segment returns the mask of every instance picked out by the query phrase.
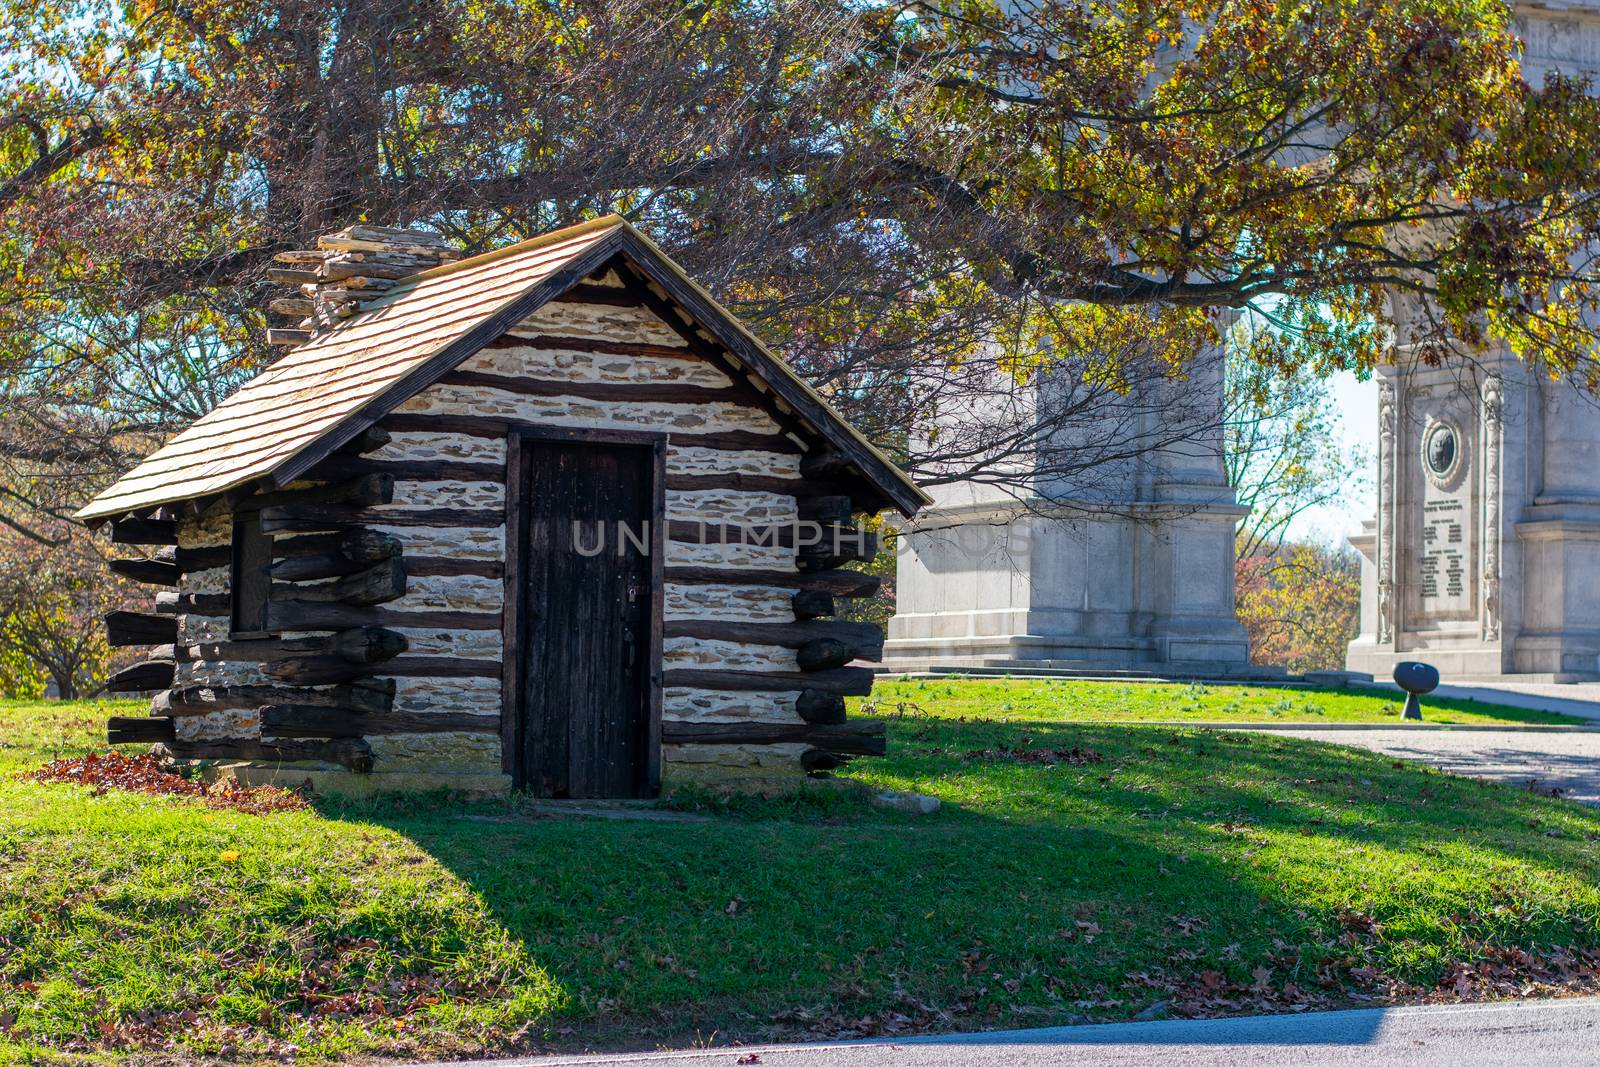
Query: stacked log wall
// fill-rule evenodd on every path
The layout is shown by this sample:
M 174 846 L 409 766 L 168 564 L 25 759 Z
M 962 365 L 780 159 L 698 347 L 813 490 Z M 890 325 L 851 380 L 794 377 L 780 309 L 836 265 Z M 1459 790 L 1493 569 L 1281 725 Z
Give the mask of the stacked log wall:
M 796 708 L 799 691 L 789 679 L 800 673 L 795 648 L 749 640 L 707 639 L 675 633 L 680 624 L 720 620 L 757 634 L 761 625 L 796 623 L 792 602 L 801 578 L 793 545 L 703 544 L 679 524 L 758 528 L 790 525 L 800 517 L 801 448 L 724 370 L 694 352 L 676 330 L 642 307 L 562 302 L 548 305 L 397 409 L 383 424 L 395 438 L 383 453 L 400 460 L 444 453 L 464 457 L 489 447 L 503 464 L 505 425 L 519 423 L 548 428 L 636 430 L 666 433 L 666 518 L 674 536 L 665 544 L 663 732 L 671 739 L 676 724 L 806 725 Z M 795 768 L 806 743 L 699 743 L 666 743 L 663 762 Z M 770 690 L 713 688 L 721 682 L 706 672 L 783 676 Z M 777 574 L 792 580 L 781 584 L 737 580 L 742 573 Z
M 265 512 L 276 565 L 292 540 L 358 527 L 399 540 L 405 591 L 380 605 L 318 604 L 308 591 L 339 578 L 273 584 L 270 627 L 279 641 L 313 638 L 364 624 L 402 635 L 405 651 L 370 668 L 373 681 L 394 684 L 391 710 L 358 718 L 377 727 L 348 743 L 362 745 L 376 774 L 456 776 L 463 782 L 503 784 L 500 733 L 506 543 L 505 480 L 507 433 L 516 428 L 636 430 L 668 434 L 662 712 L 665 764 L 792 770 L 815 766 L 816 733 L 837 730 L 837 693 L 865 692 L 871 676 L 858 668 L 803 669 L 800 646 L 837 625 L 821 619 L 796 632 L 795 594 L 809 588 L 865 591 L 872 583 L 835 574 L 805 575 L 794 544 L 712 544 L 699 528 L 790 526 L 813 490 L 801 473 L 802 447 L 744 385 L 646 307 L 627 305 L 615 275 L 604 280 L 619 297 L 603 302 L 561 301 L 549 304 L 380 421 L 384 441 L 365 452 L 340 454 L 312 469 L 298 488 L 313 489 L 376 473 L 394 478 L 392 502 L 360 507 L 285 504 Z M 229 639 L 228 554 L 233 515 L 218 506 L 178 523 L 178 553 L 214 564 L 182 572 L 176 591 L 177 645 L 173 692 L 195 686 L 282 686 L 244 642 Z M 254 706 L 175 716 L 175 752 L 274 744 L 274 714 Z M 873 657 L 871 638 L 851 648 Z

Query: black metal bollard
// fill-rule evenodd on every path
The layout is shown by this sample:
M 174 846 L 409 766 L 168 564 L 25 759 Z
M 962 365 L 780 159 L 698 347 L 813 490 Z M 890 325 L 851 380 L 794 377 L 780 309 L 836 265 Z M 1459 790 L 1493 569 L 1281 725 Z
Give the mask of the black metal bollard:
M 1408 695 L 1402 713 L 1402 719 L 1411 720 L 1422 720 L 1420 695 L 1433 691 L 1441 681 L 1438 670 L 1432 666 L 1422 662 L 1406 661 L 1396 665 L 1393 672 L 1393 679 L 1399 687 L 1406 691 Z

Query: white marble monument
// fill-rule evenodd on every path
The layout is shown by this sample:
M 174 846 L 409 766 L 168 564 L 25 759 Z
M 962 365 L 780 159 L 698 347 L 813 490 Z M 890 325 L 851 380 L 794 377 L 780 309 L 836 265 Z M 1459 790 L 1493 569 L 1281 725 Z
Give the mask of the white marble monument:
M 1386 678 L 1399 660 L 1419 659 L 1438 667 L 1448 681 L 1574 682 L 1600 680 L 1600 401 L 1567 383 L 1548 380 L 1502 352 L 1481 353 L 1473 366 L 1419 367 L 1403 344 L 1380 376 L 1377 516 L 1351 542 L 1363 555 L 1361 633 L 1348 649 L 1347 667 Z M 1600 67 L 1600 4 L 1519 5 L 1516 25 L 1526 44 L 1523 73 L 1535 85 L 1550 68 L 1593 76 Z M 1408 337 L 1406 317 L 1420 310 L 1395 297 L 1397 336 Z
M 1569 387 L 1538 379 L 1513 360 L 1487 353 L 1472 367 L 1410 368 L 1406 351 L 1396 351 L 1396 364 L 1381 375 L 1378 516 L 1353 543 L 1364 554 L 1361 634 L 1349 647 L 1348 667 L 1386 677 L 1400 659 L 1425 659 L 1452 681 L 1516 676 L 1528 681 L 1600 679 L 1600 405 Z M 885 660 L 897 667 L 976 666 L 1146 670 L 1173 674 L 1220 675 L 1249 672 L 1247 639 L 1234 614 L 1234 524 L 1243 513 L 1223 477 L 1220 434 L 1200 434 L 1120 463 L 1085 485 L 1040 475 L 1022 495 L 976 481 L 933 488 L 936 504 L 901 543 L 896 614 L 890 623 Z M 1516 26 L 1526 44 L 1524 75 L 1536 85 L 1550 68 L 1593 75 L 1600 69 L 1600 0 L 1517 5 Z M 1188 396 L 1221 399 L 1220 360 L 1184 385 Z M 1034 385 L 1021 406 L 1050 411 L 1055 386 L 1047 379 Z
M 1600 405 L 1575 387 L 1538 376 L 1514 359 L 1485 357 L 1470 374 L 1454 369 L 1387 370 L 1380 378 L 1378 515 L 1352 543 L 1363 555 L 1362 632 L 1349 648 L 1347 667 L 1386 678 L 1399 660 L 1419 659 L 1438 667 L 1449 681 L 1494 680 L 1515 676 L 1525 681 L 1600 681 Z
M 889 624 L 885 663 L 901 669 L 984 666 L 1148 671 L 1214 676 L 1248 669 L 1248 640 L 1234 613 L 1234 527 L 1243 510 L 1225 480 L 1218 418 L 1222 395 L 1220 354 L 1199 361 L 1188 379 L 1134 415 L 1125 410 L 1111 418 L 1151 423 L 1140 430 L 1083 423 L 1061 426 L 1040 450 L 1028 492 L 1005 488 L 970 480 L 931 489 L 936 501 L 900 543 L 896 613 Z M 1051 468 L 1050 453 L 1120 436 L 1131 441 L 1140 431 L 1159 444 L 1067 479 Z M 1063 406 L 1060 391 L 1073 386 L 1047 377 L 1024 388 L 1023 408 L 1046 411 Z M 1197 432 L 1165 434 L 1158 423 L 1180 411 Z

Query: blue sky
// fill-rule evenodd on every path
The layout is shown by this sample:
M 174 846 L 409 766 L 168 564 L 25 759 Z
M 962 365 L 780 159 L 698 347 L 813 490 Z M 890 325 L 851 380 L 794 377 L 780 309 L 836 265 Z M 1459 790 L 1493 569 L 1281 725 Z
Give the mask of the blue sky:
M 1362 521 L 1374 516 L 1373 471 L 1368 470 L 1362 484 L 1342 496 L 1339 502 L 1309 510 L 1297 518 L 1288 535 L 1294 539 L 1314 539 L 1342 544 L 1345 537 L 1358 532 Z M 1346 446 L 1358 446 L 1365 450 L 1369 466 L 1375 462 L 1377 431 L 1377 386 L 1375 378 L 1360 382 L 1352 373 L 1339 373 L 1330 382 L 1330 396 L 1340 413 L 1340 430 Z

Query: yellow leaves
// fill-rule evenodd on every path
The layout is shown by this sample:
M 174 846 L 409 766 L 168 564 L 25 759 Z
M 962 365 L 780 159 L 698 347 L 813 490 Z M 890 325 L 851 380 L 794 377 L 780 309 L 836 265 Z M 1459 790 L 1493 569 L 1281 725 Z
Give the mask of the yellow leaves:
M 574 47 L 582 43 L 590 24 L 587 18 L 580 15 L 574 19 L 567 26 L 555 25 L 549 31 L 549 39 L 553 44 L 563 47 Z
M 1024 310 L 1022 321 L 1011 337 L 999 364 L 1020 381 L 1070 365 L 1081 365 L 1084 382 L 1120 392 L 1129 391 L 1135 381 L 1145 380 L 1150 362 L 1163 368 L 1167 377 L 1181 380 L 1189 363 L 1203 351 L 1221 342 L 1215 321 L 1202 309 L 1152 306 L 1114 306 L 1044 303 Z
M 1360 598 L 1359 577 L 1329 549 L 1306 545 L 1289 545 L 1272 554 L 1250 555 L 1237 561 L 1238 615 L 1251 637 L 1252 651 L 1262 662 L 1281 665 L 1297 671 L 1341 666 L 1347 640 L 1353 631 Z

